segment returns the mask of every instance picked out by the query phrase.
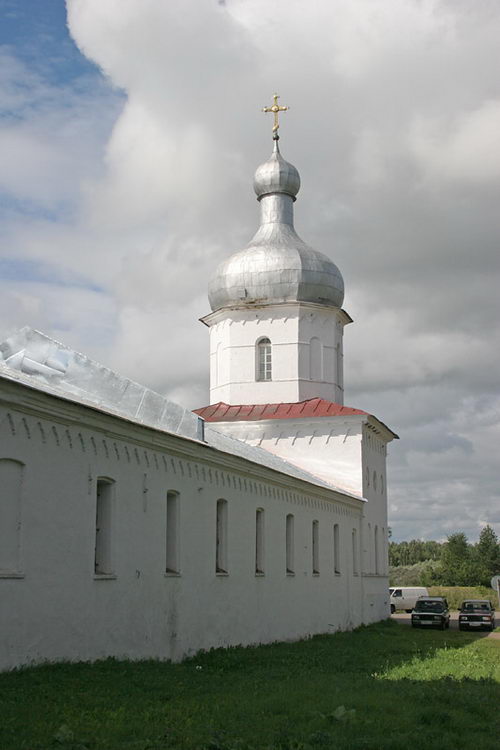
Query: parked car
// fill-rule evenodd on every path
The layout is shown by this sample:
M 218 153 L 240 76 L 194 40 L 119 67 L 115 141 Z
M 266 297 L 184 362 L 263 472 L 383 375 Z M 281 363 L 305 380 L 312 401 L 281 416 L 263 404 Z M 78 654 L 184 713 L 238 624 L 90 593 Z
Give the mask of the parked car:
M 418 598 L 422 596 L 428 596 L 428 590 L 424 587 L 392 587 L 389 589 L 390 597 L 390 610 L 392 615 L 397 609 L 404 610 L 408 613 L 412 611 Z
M 447 601 L 444 597 L 420 597 L 417 601 L 411 616 L 411 623 L 412 627 L 436 627 L 442 629 L 449 628 L 450 620 L 450 614 Z
M 461 605 L 459 613 L 459 630 L 486 628 L 492 632 L 495 627 L 495 610 L 489 600 L 465 600 Z

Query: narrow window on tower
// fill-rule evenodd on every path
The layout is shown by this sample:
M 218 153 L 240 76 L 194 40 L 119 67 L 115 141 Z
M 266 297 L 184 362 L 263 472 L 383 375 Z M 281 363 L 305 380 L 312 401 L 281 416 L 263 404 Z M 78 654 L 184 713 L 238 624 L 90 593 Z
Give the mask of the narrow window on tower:
M 257 342 L 256 373 L 256 379 L 259 381 L 270 381 L 272 378 L 272 357 L 271 342 L 269 338 L 262 338 Z
M 166 567 L 165 569 L 167 574 L 177 574 L 180 572 L 179 565 L 179 493 L 170 489 L 167 493 L 166 506 Z
M 374 533 L 374 550 L 375 574 L 379 575 L 379 547 L 378 530 L 378 526 L 375 526 Z
M 319 568 L 319 521 L 315 520 L 312 524 L 312 569 L 313 574 L 318 575 L 320 571 Z
M 264 510 L 260 507 L 256 512 L 256 538 L 255 561 L 255 571 L 256 575 L 264 575 Z
M 112 564 L 112 526 L 114 483 L 111 479 L 98 478 L 97 482 L 96 493 L 96 516 L 95 539 L 95 548 L 94 571 L 96 575 L 110 575 L 113 573 Z
M 340 574 L 340 545 L 339 528 L 339 524 L 334 524 L 333 532 L 334 558 L 334 570 L 335 574 Z
M 216 574 L 227 574 L 227 501 L 223 499 L 219 499 L 217 502 L 216 511 Z
M 286 517 L 286 571 L 287 575 L 294 575 L 294 518 L 293 514 L 288 514 Z

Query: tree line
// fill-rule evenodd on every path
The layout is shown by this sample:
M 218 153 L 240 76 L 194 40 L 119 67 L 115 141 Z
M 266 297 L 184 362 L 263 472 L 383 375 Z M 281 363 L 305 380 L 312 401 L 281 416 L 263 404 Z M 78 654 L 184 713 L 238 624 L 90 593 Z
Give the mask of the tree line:
M 408 542 L 389 542 L 389 563 L 392 576 L 397 572 L 394 568 L 407 571 L 405 583 L 409 585 L 476 586 L 489 586 L 492 575 L 500 574 L 500 544 L 497 535 L 491 526 L 487 525 L 482 529 L 477 544 L 469 544 L 466 536 L 462 531 L 449 535 L 446 542 L 441 543 L 433 541 L 412 540 Z M 409 583 L 408 578 L 414 579 Z

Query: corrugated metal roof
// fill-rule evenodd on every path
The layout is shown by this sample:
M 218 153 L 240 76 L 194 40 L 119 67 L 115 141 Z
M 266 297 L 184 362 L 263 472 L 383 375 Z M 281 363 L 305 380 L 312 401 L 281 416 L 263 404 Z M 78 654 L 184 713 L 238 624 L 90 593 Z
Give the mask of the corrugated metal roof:
M 345 406 L 320 398 L 315 398 L 295 403 L 277 403 L 246 405 L 230 405 L 222 402 L 193 410 L 207 422 L 255 421 L 266 420 L 310 418 L 321 417 L 332 417 L 356 415 L 368 415 L 365 411 Z

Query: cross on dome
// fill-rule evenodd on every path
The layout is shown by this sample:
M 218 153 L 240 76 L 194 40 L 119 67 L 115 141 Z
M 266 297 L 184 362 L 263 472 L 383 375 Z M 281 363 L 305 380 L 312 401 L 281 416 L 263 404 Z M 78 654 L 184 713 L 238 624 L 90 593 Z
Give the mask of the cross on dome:
M 267 113 L 271 112 L 274 114 L 273 137 L 276 141 L 279 137 L 278 133 L 279 125 L 279 112 L 289 110 L 289 106 L 282 106 L 278 104 L 278 99 L 280 98 L 278 94 L 273 94 L 274 101 L 273 105 L 262 108 L 263 113 Z

